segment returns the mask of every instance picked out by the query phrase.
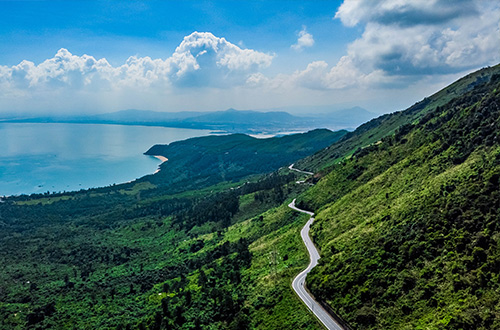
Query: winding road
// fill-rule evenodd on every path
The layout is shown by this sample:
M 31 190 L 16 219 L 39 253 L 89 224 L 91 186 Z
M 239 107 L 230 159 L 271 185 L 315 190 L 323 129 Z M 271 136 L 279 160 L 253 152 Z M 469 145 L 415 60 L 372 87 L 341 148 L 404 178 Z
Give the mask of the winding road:
M 305 279 L 307 275 L 317 264 L 320 257 L 319 253 L 309 236 L 310 227 L 314 220 L 314 213 L 300 209 L 295 206 L 295 199 L 287 206 L 296 211 L 308 214 L 311 217 L 302 229 L 301 234 L 302 239 L 310 255 L 310 262 L 307 268 L 298 275 L 295 278 L 292 283 L 292 287 L 299 297 L 328 330 L 346 330 L 332 318 L 305 288 Z M 292 168 L 293 164 L 288 169 L 297 170 Z
M 294 165 L 295 164 L 291 164 L 288 168 L 290 170 L 305 174 L 310 175 L 314 175 L 314 173 L 310 172 L 297 169 L 293 167 Z

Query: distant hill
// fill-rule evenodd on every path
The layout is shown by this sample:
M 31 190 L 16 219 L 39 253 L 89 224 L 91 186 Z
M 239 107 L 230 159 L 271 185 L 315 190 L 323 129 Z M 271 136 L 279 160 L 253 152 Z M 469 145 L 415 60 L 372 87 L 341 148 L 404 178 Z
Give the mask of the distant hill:
M 167 145 L 155 145 L 144 154 L 149 155 L 160 155 L 169 159 L 161 165 L 161 171 L 151 178 L 146 178 L 158 184 L 170 184 L 185 181 L 191 184 L 195 182 L 214 182 L 238 179 L 248 175 L 269 172 L 290 164 L 297 160 L 313 153 L 335 142 L 345 135 L 348 131 L 338 131 L 334 132 L 324 129 L 318 129 L 306 133 L 263 139 L 254 138 L 247 135 L 239 134 L 193 138 L 182 141 L 178 141 Z
M 220 123 L 237 124 L 242 124 L 246 123 L 251 125 L 258 124 L 266 124 L 266 123 L 274 125 L 293 123 L 300 124 L 305 119 L 294 116 L 286 112 L 280 112 L 276 111 L 272 112 L 245 111 L 241 110 L 229 109 L 225 111 L 212 112 L 191 117 L 184 120 L 190 122 L 194 122 L 216 124 Z
M 354 129 L 360 125 L 376 117 L 376 114 L 368 111 L 361 107 L 351 107 L 353 108 L 339 109 L 335 109 L 321 114 L 311 115 L 311 121 L 317 125 L 323 125 L 328 128 L 333 130 L 341 128 L 347 128 Z M 308 112 L 314 111 L 314 107 Z M 321 109 L 326 110 L 322 106 Z
M 224 111 L 206 112 L 161 112 L 129 109 L 111 113 L 85 116 L 50 116 L 19 118 L 5 118 L 5 122 L 59 123 L 82 123 L 105 124 L 157 126 L 185 128 L 219 130 L 232 133 L 245 133 L 250 134 L 267 133 L 274 134 L 282 132 L 298 131 L 306 131 L 317 128 L 326 128 L 335 130 L 347 128 L 354 128 L 376 115 L 358 107 L 349 109 L 338 110 L 331 113 L 305 117 L 296 116 L 284 111 L 261 111 L 228 109 Z M 307 113 L 307 109 L 303 111 Z
M 127 110 L 111 113 L 92 116 L 88 120 L 93 121 L 118 124 L 135 124 L 207 129 L 215 129 L 229 132 L 252 133 L 289 131 L 305 131 L 316 128 L 326 128 L 333 129 L 354 128 L 375 116 L 376 115 L 360 107 L 355 107 L 349 109 L 337 110 L 327 114 L 321 114 L 304 117 L 292 115 L 284 111 L 261 111 L 229 109 L 224 111 L 206 112 L 159 112 L 140 110 Z M 305 113 L 309 112 L 304 108 Z
M 375 117 L 377 115 L 361 107 L 353 107 L 351 108 L 334 111 L 330 113 L 322 115 L 326 118 L 330 118 L 331 122 L 335 122 L 339 125 L 349 125 L 354 128 L 367 121 Z
M 192 112 L 188 111 L 182 112 L 160 112 L 145 110 L 140 110 L 130 109 L 116 112 L 101 114 L 87 117 L 91 120 L 106 121 L 110 121 L 126 123 L 159 123 L 172 121 L 174 122 L 184 120 L 188 118 L 199 116 L 203 114 L 202 112 Z

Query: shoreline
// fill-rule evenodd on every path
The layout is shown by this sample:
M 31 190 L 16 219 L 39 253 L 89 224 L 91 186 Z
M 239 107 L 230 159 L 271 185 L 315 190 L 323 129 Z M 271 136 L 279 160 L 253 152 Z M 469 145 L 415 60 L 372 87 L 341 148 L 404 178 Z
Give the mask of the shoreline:
M 168 158 L 165 157 L 160 155 L 154 155 L 152 156 L 160 160 L 162 163 L 168 161 Z
M 158 166 L 157 170 L 152 174 L 156 174 L 161 171 L 160 165 L 169 160 L 165 157 L 160 155 L 154 155 L 152 156 L 160 160 L 161 162 Z
M 8 195 L 0 195 L 0 203 L 5 203 L 9 197 L 18 197 L 22 195 L 26 195 L 29 196 L 33 194 L 43 194 L 43 192 L 34 192 L 30 193 L 24 193 Z M 147 174 L 135 179 L 118 183 L 112 183 L 112 184 L 95 187 L 84 188 L 83 190 L 87 190 L 94 189 L 104 188 L 112 185 L 129 184 L 149 174 Z M 160 172 L 160 165 L 169 160 L 165 157 L 160 155 L 149 155 L 156 158 L 162 162 L 158 165 L 158 167 L 153 174 Z M 74 189 L 76 190 L 72 190 L 60 192 L 53 192 L 56 193 L 75 193 L 81 191 Z

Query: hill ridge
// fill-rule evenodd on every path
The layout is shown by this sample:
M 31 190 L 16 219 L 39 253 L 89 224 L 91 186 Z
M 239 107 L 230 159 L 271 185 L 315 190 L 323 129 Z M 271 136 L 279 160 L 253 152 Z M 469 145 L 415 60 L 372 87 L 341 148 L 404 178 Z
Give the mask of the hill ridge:
M 393 134 L 389 134 L 363 148 L 358 148 L 342 161 L 324 168 L 315 185 L 299 197 L 299 207 L 316 211 L 316 220 L 312 227 L 312 237 L 320 248 L 323 262 L 314 269 L 308 279 L 308 286 L 315 296 L 325 300 L 354 327 L 362 329 L 400 329 L 403 324 L 411 328 L 476 328 L 487 329 L 500 327 L 500 315 L 496 312 L 500 306 L 500 298 L 495 292 L 500 284 L 495 270 L 500 264 L 500 253 L 497 247 L 500 240 L 500 192 L 498 188 L 500 173 L 500 66 L 489 69 L 487 80 L 480 73 L 472 74 L 454 84 L 451 88 L 464 87 L 463 93 L 444 101 L 438 98 L 429 98 L 406 111 L 419 115 L 415 119 L 397 128 Z M 484 306 L 491 312 L 479 313 L 479 306 Z M 352 137 L 347 137 L 330 147 L 344 143 Z M 446 88 L 436 94 L 442 95 L 451 89 Z M 465 85 L 473 77 L 477 83 Z

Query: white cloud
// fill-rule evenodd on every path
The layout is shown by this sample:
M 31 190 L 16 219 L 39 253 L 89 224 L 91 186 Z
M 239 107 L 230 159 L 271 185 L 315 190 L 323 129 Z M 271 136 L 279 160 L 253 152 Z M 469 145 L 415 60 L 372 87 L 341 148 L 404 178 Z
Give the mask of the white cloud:
M 382 70 L 376 70 L 365 74 L 356 67 L 349 56 L 343 56 L 339 61 L 336 66 L 330 67 L 326 61 L 316 61 L 309 63 L 304 70 L 298 70 L 290 75 L 285 75 L 281 74 L 271 78 L 266 77 L 260 73 L 250 76 L 247 82 L 247 87 L 258 87 L 276 90 L 281 89 L 290 91 L 299 88 L 303 88 L 311 90 L 331 90 L 344 89 L 355 86 L 369 88 L 376 84 L 388 86 L 392 85 L 391 80 L 386 77 Z
M 389 77 L 451 73 L 495 63 L 500 59 L 500 31 L 499 26 L 500 8 L 498 4 L 482 1 L 406 1 L 390 0 L 379 2 L 364 0 L 346 0 L 339 9 L 335 17 L 350 26 L 360 23 L 366 24 L 363 36 L 350 44 L 347 55 L 358 69 L 365 73 L 381 70 Z
M 353 26 L 360 24 L 364 26 L 364 31 L 361 37 L 349 44 L 347 54 L 341 58 L 337 64 L 330 68 L 324 61 L 310 63 L 307 68 L 292 75 L 290 79 L 300 86 L 315 89 L 337 89 L 353 86 L 392 87 L 398 85 L 403 88 L 427 75 L 452 74 L 479 67 L 498 63 L 500 59 L 500 4 L 480 0 L 472 1 L 455 1 L 435 0 L 431 1 L 409 0 L 405 1 L 399 0 L 374 1 L 368 0 L 345 0 L 336 13 L 335 18 L 340 19 L 344 25 Z
M 174 83 L 184 86 L 197 86 L 201 85 L 215 87 L 222 85 L 231 85 L 244 83 L 249 73 L 269 66 L 274 58 L 274 54 L 267 54 L 249 49 L 243 49 L 229 42 L 224 38 L 219 38 L 208 32 L 203 33 L 195 32 L 190 35 L 185 37 L 172 56 L 167 61 L 170 68 L 170 80 Z
M 54 57 L 36 65 L 32 62 L 24 60 L 19 64 L 10 68 L 4 66 L 0 67 L 2 79 L 8 83 L 10 88 L 15 89 L 22 89 L 31 92 L 41 88 L 41 90 L 67 87 L 78 89 L 90 85 L 94 82 L 103 80 L 108 80 L 113 74 L 113 69 L 108 62 L 104 59 L 97 60 L 93 57 L 88 55 L 78 56 L 73 55 L 67 50 L 63 48 L 58 51 Z
M 0 111 L 33 110 L 65 111 L 69 109 L 78 110 L 92 109 L 97 110 L 104 109 L 137 107 L 141 108 L 148 107 L 153 109 L 164 108 L 166 104 L 186 103 L 186 94 L 200 93 L 204 90 L 227 89 L 245 85 L 250 76 L 271 65 L 275 55 L 238 47 L 225 39 L 217 37 L 207 32 L 194 32 L 184 38 L 172 54 L 164 59 L 132 56 L 123 65 L 113 66 L 104 58 L 97 59 L 89 55 L 75 55 L 63 47 L 52 57 L 38 64 L 25 60 L 14 66 L 0 66 Z
M 123 65 L 116 67 L 111 66 L 105 58 L 96 60 L 93 56 L 85 55 L 79 56 L 71 54 L 67 49 L 60 49 L 53 58 L 48 59 L 37 65 L 32 62 L 25 60 L 13 67 L 0 66 L 0 82 L 9 84 L 11 88 L 29 89 L 33 91 L 39 88 L 60 88 L 91 89 L 92 85 L 98 85 L 98 87 L 117 88 L 124 86 L 135 87 L 149 87 L 154 84 L 175 85 L 180 82 L 186 83 L 183 79 L 198 79 L 198 82 L 206 81 L 207 85 L 220 84 L 227 78 L 232 83 L 239 81 L 243 84 L 250 73 L 270 65 L 274 55 L 264 53 L 249 49 L 242 49 L 223 38 L 219 38 L 210 33 L 204 33 L 194 32 L 183 40 L 172 55 L 164 60 L 132 56 Z
M 297 51 L 300 51 L 307 47 L 312 47 L 314 44 L 314 39 L 312 35 L 313 34 L 308 33 L 305 26 L 304 25 L 302 29 L 298 34 L 298 38 L 297 43 L 292 45 L 291 48 Z

